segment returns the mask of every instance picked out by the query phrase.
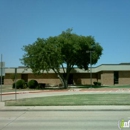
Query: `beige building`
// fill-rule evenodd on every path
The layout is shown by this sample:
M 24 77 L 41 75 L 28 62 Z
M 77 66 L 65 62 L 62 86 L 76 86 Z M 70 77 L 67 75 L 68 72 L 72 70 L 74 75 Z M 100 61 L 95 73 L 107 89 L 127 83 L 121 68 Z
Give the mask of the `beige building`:
M 92 83 L 96 81 L 97 82 L 101 82 L 102 85 L 115 85 L 113 84 L 125 85 L 130 84 L 130 64 L 103 64 L 97 67 L 93 67 L 92 70 Z M 45 83 L 51 85 L 57 85 L 61 84 L 61 82 L 57 75 L 51 70 L 47 73 L 48 72 L 44 72 L 44 73 L 39 75 L 33 74 L 31 69 L 27 69 L 23 67 L 19 67 L 18 69 L 17 67 L 17 80 L 20 79 L 24 79 L 26 82 L 32 79 L 34 79 L 38 81 L 40 83 Z M 81 84 L 83 85 L 87 85 L 91 83 L 90 76 L 90 72 L 88 69 L 87 71 L 80 69 L 76 68 L 71 72 L 69 80 L 69 84 L 79 85 Z M 13 82 L 15 72 L 15 68 L 5 68 L 5 75 L 3 81 L 5 85 L 11 85 Z M 61 71 L 62 73 L 62 70 Z

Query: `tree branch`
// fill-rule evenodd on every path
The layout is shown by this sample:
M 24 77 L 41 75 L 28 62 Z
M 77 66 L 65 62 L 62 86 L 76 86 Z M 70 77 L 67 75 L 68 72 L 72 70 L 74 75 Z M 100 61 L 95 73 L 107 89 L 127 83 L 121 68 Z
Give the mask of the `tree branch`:
M 61 64 L 63 71 L 65 74 L 65 69 L 63 65 L 64 64 Z

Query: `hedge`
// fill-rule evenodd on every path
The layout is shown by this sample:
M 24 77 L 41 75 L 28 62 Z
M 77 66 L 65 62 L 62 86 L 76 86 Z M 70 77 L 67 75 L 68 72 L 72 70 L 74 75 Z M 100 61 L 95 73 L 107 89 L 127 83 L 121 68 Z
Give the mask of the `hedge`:
M 15 82 L 17 83 L 13 83 L 12 89 L 13 87 L 14 89 L 16 84 L 16 88 L 19 89 L 23 89 L 27 87 L 25 81 L 22 79 L 19 80 Z
M 31 80 L 28 82 L 28 86 L 30 89 L 34 89 L 38 87 L 38 82 L 35 80 Z

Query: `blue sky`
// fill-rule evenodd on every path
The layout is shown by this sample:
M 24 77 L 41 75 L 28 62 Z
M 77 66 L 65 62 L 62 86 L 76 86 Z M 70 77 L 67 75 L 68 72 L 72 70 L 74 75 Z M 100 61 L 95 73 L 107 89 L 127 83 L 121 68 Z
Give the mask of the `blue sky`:
M 116 64 L 124 62 L 130 62 L 130 0 L 0 0 L 0 52 L 3 56 L 3 60 L 7 67 L 17 67 L 22 65 L 19 59 L 22 58 L 24 53 L 21 48 L 25 45 L 31 44 L 36 41 L 38 37 L 42 38 L 46 38 L 50 36 L 55 36 L 59 34 L 69 28 L 73 28 L 73 32 L 82 35 L 86 36 L 90 35 L 94 36 L 96 41 L 100 43 L 103 48 L 103 54 L 95 66 L 102 64 Z

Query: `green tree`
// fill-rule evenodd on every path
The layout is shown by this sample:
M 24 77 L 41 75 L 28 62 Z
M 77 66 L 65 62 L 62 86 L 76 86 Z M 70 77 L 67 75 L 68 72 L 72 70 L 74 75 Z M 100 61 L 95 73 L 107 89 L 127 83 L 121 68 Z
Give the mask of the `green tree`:
M 82 69 L 83 69 L 87 70 L 90 63 L 90 54 L 85 52 L 88 51 L 93 51 L 92 58 L 92 64 L 96 64 L 98 60 L 102 54 L 103 48 L 96 42 L 95 41 L 94 37 L 90 36 L 81 36 L 74 33 L 72 33 L 72 29 L 68 29 L 68 30 L 62 32 L 60 35 L 52 37 L 46 38 L 48 39 L 39 38 L 32 44 L 27 45 L 23 47 L 23 49 L 25 52 L 22 59 L 21 60 L 24 65 L 32 69 L 34 73 L 41 73 L 46 70 L 47 72 L 51 69 L 54 71 L 61 80 L 64 86 L 64 88 L 67 88 L 68 86 L 68 80 L 70 73 L 74 68 L 74 66 L 76 66 Z

